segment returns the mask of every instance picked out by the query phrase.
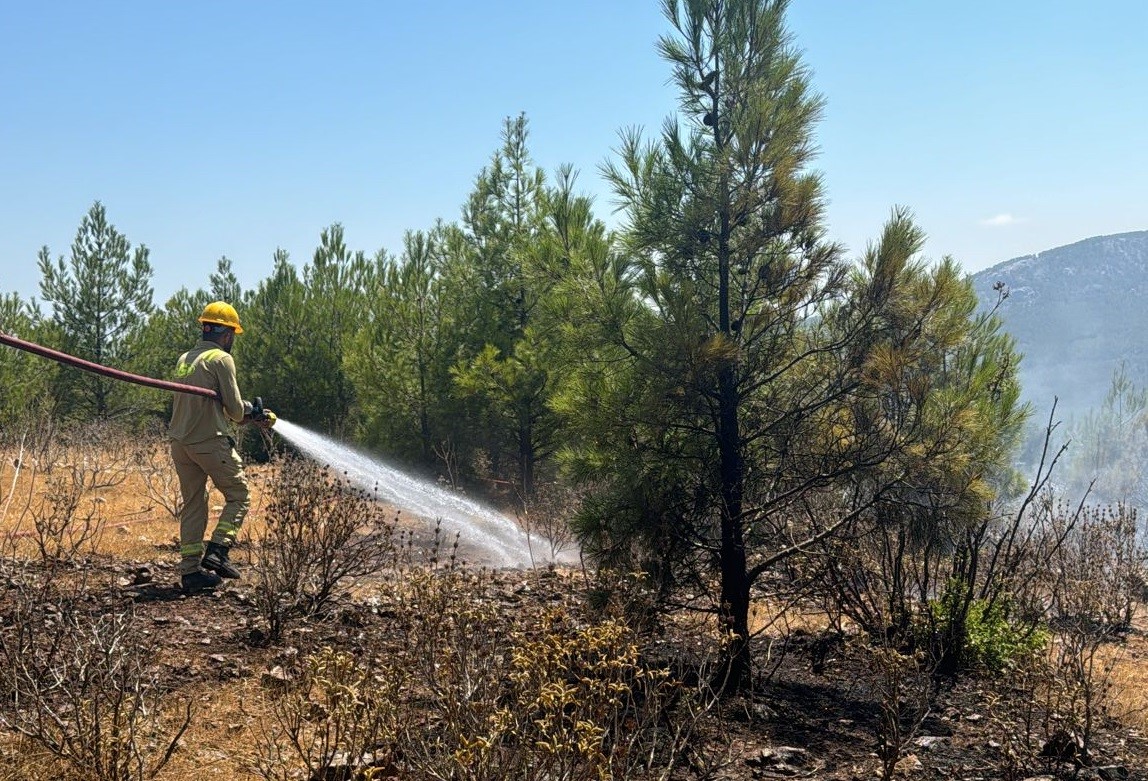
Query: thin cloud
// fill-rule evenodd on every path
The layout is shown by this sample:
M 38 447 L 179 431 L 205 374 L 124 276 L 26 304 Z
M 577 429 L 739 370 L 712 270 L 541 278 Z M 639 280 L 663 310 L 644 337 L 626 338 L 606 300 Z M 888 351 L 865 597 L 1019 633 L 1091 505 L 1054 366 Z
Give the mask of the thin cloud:
M 1021 221 L 1020 219 L 1009 213 L 1003 213 L 981 220 L 981 224 L 992 227 L 1003 227 L 1013 225 Z

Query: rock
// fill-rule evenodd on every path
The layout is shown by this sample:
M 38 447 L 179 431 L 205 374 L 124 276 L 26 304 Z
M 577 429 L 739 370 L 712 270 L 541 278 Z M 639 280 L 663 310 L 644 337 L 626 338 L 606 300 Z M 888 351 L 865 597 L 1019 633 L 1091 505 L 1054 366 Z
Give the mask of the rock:
M 292 680 L 292 676 L 285 671 L 283 667 L 276 665 L 262 674 L 261 678 L 261 682 L 264 687 L 274 689 L 284 689 L 288 688 Z
M 895 770 L 902 773 L 913 772 L 918 772 L 924 769 L 924 765 L 915 754 L 908 754 L 900 759 L 896 764 Z
M 755 701 L 748 706 L 751 713 L 756 719 L 764 721 L 774 720 L 778 718 L 779 714 L 775 710 L 765 703 Z
M 1083 753 L 1083 742 L 1079 736 L 1064 730 L 1059 730 L 1052 735 L 1039 752 L 1040 757 L 1063 762 L 1070 762 Z
M 126 576 L 118 579 L 118 585 L 125 588 L 129 587 L 149 585 L 153 583 L 154 577 L 152 570 L 146 566 L 130 567 L 126 571 Z
M 762 748 L 757 754 L 747 759 L 745 763 L 751 767 L 767 769 L 774 773 L 787 774 L 795 774 L 801 769 L 810 765 L 810 758 L 807 750 L 788 746 Z
M 397 771 L 388 754 L 382 752 L 376 753 L 367 752 L 356 759 L 341 753 L 335 755 L 326 769 L 318 770 L 310 776 L 309 781 L 353 781 L 367 778 L 374 779 L 393 778 L 397 777 Z
M 1094 769 L 1101 779 L 1105 781 L 1123 781 L 1129 778 L 1129 772 L 1127 768 L 1121 765 L 1112 765 L 1108 766 L 1099 766 Z
M 938 746 L 943 745 L 950 739 L 943 736 L 919 736 L 912 741 L 912 744 L 926 751 L 930 750 Z

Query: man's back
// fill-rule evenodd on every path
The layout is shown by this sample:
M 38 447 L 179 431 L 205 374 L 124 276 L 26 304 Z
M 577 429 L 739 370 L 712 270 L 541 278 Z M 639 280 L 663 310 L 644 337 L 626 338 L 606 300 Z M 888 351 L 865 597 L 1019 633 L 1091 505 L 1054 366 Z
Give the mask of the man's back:
M 234 359 L 216 343 L 203 339 L 180 357 L 175 374 L 179 382 L 200 387 L 209 388 L 219 393 L 222 402 L 192 394 L 178 393 L 174 394 L 173 411 L 168 432 L 170 439 L 186 444 L 194 444 L 216 436 L 231 436 L 232 423 L 239 423 L 243 417 L 243 406 L 237 382 Z

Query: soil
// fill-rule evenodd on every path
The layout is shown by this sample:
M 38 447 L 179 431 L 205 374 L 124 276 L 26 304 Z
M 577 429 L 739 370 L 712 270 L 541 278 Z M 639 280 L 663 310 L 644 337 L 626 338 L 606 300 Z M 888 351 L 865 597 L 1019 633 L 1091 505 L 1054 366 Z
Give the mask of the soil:
M 196 722 L 186 736 L 175 769 L 160 778 L 194 778 L 207 768 L 221 777 L 245 778 L 259 734 L 246 695 L 267 685 L 267 676 L 323 646 L 355 648 L 365 634 L 386 635 L 388 618 L 375 602 L 345 600 L 323 618 L 295 626 L 279 643 L 268 643 L 256 620 L 251 586 L 233 581 L 214 593 L 185 597 L 175 586 L 176 576 L 166 554 L 148 562 L 103 561 L 91 564 L 111 586 L 94 597 L 113 609 L 131 604 L 154 636 L 169 679 L 198 702 Z M 717 779 L 809 778 L 836 781 L 880 778 L 879 734 L 882 686 L 865 654 L 850 642 L 828 644 L 821 633 L 796 631 L 787 638 L 758 639 L 759 683 L 754 693 L 727 698 L 718 719 L 699 736 L 696 750 L 714 760 L 707 777 Z M 1057 717 L 1034 706 L 1033 689 L 1018 677 L 971 677 L 940 683 L 914 679 L 903 686 L 904 735 L 895 776 L 925 781 L 995 779 L 1148 779 L 1148 737 L 1134 723 L 1100 715 L 1085 760 L 1070 747 L 1061 759 L 1038 756 L 1052 753 L 1050 738 L 1057 733 Z M 507 620 L 526 620 L 549 605 L 580 602 L 585 585 L 580 573 L 504 571 L 489 576 L 490 600 L 512 614 Z M 1148 659 L 1148 637 L 1141 626 L 1121 640 L 1121 651 L 1144 665 Z M 688 647 L 697 638 L 675 638 L 672 620 L 660 648 Z M 921 692 L 928 692 L 929 709 L 917 710 Z

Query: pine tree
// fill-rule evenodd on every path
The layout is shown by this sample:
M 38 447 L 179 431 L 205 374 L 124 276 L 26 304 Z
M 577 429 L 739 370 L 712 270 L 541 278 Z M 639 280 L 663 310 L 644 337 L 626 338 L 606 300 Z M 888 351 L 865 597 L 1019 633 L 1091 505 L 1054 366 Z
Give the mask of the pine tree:
M 396 455 L 430 465 L 444 445 L 450 450 L 458 445 L 456 427 L 446 421 L 452 397 L 449 368 L 455 358 L 456 335 L 452 330 L 453 318 L 445 288 L 449 281 L 443 276 L 444 248 L 458 230 L 441 224 L 429 232 L 407 232 L 400 258 L 382 258 L 383 273 L 368 299 L 359 330 L 351 337 L 344 363 L 355 390 L 363 434 L 368 442 Z
M 905 209 L 897 209 L 851 276 L 841 304 L 829 313 L 835 342 L 846 346 L 831 362 L 852 372 L 854 386 L 823 410 L 819 450 L 833 457 L 820 468 L 839 471 L 835 501 L 821 503 L 802 534 L 812 541 L 805 566 L 816 586 L 863 629 L 894 643 L 910 642 L 916 624 L 941 593 L 952 593 L 946 631 L 953 630 L 936 658 L 954 659 L 962 654 L 963 620 L 989 566 L 974 564 L 994 517 L 994 502 L 1011 496 L 1018 485 L 1011 461 L 1030 409 L 1020 402 L 1016 346 L 992 311 L 979 313 L 972 282 L 949 257 L 931 266 L 919 256 L 925 237 Z
M 987 496 L 967 466 L 979 451 L 953 444 L 974 431 L 986 454 L 999 444 L 991 435 L 996 407 L 975 416 L 975 392 L 956 391 L 956 365 L 981 378 L 992 376 L 983 359 L 996 348 L 967 340 L 970 298 L 951 263 L 930 279 L 916 258 L 921 234 L 903 212 L 894 214 L 868 271 L 855 278 L 825 234 L 821 180 L 810 168 L 814 150 L 813 129 L 823 107 L 784 27 L 785 0 L 667 0 L 665 10 L 675 32 L 659 41 L 680 92 L 681 113 L 650 143 L 637 132 L 624 133 L 619 158 L 605 169 L 626 218 L 619 255 L 600 254 L 582 272 L 583 316 L 598 343 L 584 346 L 584 358 L 554 402 L 577 432 L 561 455 L 570 474 L 599 487 L 576 518 L 584 548 L 602 562 L 625 563 L 636 549 L 664 588 L 684 583 L 701 590 L 718 575 L 714 606 L 729 637 L 724 683 L 736 689 L 752 682 L 749 615 L 752 588 L 766 572 L 864 521 L 903 480 L 907 464 L 928 465 L 940 493 L 972 502 Z M 914 458 L 932 448 L 956 466 Z M 951 341 L 941 350 L 928 337 L 944 333 Z
M 210 301 L 224 301 L 237 306 L 242 299 L 242 289 L 237 278 L 232 269 L 232 262 L 225 256 L 221 256 L 217 263 L 217 269 L 209 276 L 209 288 L 208 292 Z
M 502 147 L 480 176 L 463 215 L 469 243 L 467 257 L 478 289 L 474 291 L 471 321 L 477 326 L 454 372 L 458 390 L 476 405 L 473 430 L 486 433 L 485 446 L 495 477 L 502 477 L 504 453 L 515 464 L 517 488 L 525 498 L 533 494 L 537 465 L 551 453 L 557 420 L 548 406 L 554 350 L 553 329 L 541 324 L 542 308 L 556 280 L 546 264 L 554 244 L 554 209 L 573 198 L 572 192 L 547 188 L 544 173 L 533 165 L 528 152 L 528 124 L 524 116 L 505 120 Z
M 260 282 L 239 313 L 246 330 L 236 342 L 237 367 L 240 373 L 240 389 L 251 397 L 262 396 L 269 407 L 296 422 L 310 424 L 321 419 L 323 400 L 315 398 L 309 383 L 312 374 L 300 342 L 306 331 L 302 318 L 307 292 L 286 250 L 278 249 L 274 253 L 272 274 Z
M 659 50 L 671 65 L 680 96 L 681 121 L 669 120 L 659 141 L 645 146 L 637 132 L 624 136 L 620 160 L 606 171 L 629 220 L 627 237 L 639 293 L 654 313 L 645 328 L 622 337 L 638 364 L 647 409 L 637 411 L 654 425 L 652 444 L 678 465 L 665 486 L 690 530 L 675 533 L 714 556 L 720 576 L 719 611 L 732 638 L 727 681 L 736 688 L 749 683 L 748 620 L 751 580 L 746 541 L 758 512 L 750 489 L 768 491 L 778 463 L 828 391 L 813 369 L 822 347 L 804 332 L 814 329 L 819 306 L 834 296 L 844 278 L 837 247 L 823 239 L 821 179 L 807 169 L 814 151 L 812 129 L 823 107 L 784 29 L 785 1 L 756 0 L 667 0 L 663 7 L 675 33 L 660 39 Z
M 52 308 L 52 320 L 59 330 L 61 350 L 100 364 L 123 367 L 131 361 L 131 345 L 153 308 L 151 281 L 152 272 L 147 248 L 141 245 L 133 251 L 130 242 L 109 223 L 103 205 L 97 201 L 82 220 L 67 264 L 62 255 L 53 263 L 46 245 L 39 254 L 41 296 Z M 101 376 L 69 369 L 61 373 L 56 391 L 61 411 L 90 417 L 107 418 L 132 410 L 131 397 L 121 383 Z
M 1073 421 L 1068 434 L 1071 442 L 1065 480 L 1070 489 L 1082 496 L 1087 493 L 1095 502 L 1121 502 L 1143 507 L 1148 504 L 1148 389 L 1137 385 L 1130 376 L 1126 365 L 1122 364 L 1114 370 L 1106 396 L 1099 407 L 1087 411 L 1082 418 Z
M 311 375 L 308 381 L 316 410 L 309 420 L 334 431 L 343 431 L 354 402 L 353 384 L 347 378 L 344 367 L 346 346 L 350 339 L 362 326 L 368 292 L 373 289 L 379 272 L 379 259 L 369 260 L 363 251 L 352 251 L 346 246 L 343 225 L 336 223 L 321 231 L 320 242 L 313 255 L 312 262 L 303 269 L 304 309 L 299 314 L 301 339 L 295 346 L 307 353 L 306 364 Z
M 33 409 L 47 405 L 52 401 L 49 390 L 58 370 L 57 364 L 15 349 L 0 345 L 0 388 L 4 389 L 0 402 L 0 430 L 7 430 L 25 417 Z M 0 332 L 33 342 L 42 343 L 47 341 L 42 332 L 43 319 L 35 302 L 24 302 L 16 292 L 0 296 Z

